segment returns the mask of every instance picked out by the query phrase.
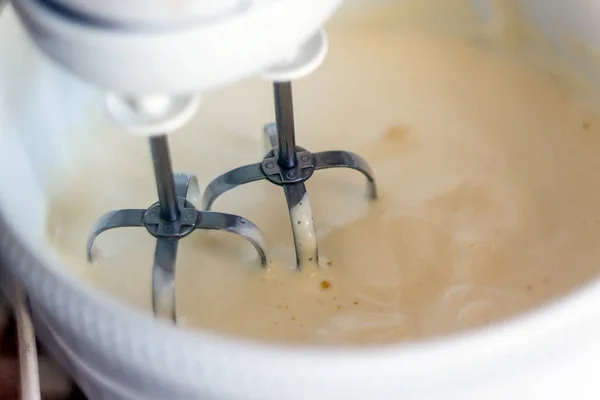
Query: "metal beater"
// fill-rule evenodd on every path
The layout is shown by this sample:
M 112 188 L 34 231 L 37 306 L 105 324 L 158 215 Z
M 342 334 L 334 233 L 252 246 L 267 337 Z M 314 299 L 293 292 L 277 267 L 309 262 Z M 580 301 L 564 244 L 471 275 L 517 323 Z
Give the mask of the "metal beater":
M 360 171 L 367 179 L 369 200 L 377 199 L 377 189 L 374 176 L 368 163 L 357 154 L 345 151 L 326 151 L 314 153 L 296 145 L 292 88 L 291 82 L 287 82 L 277 82 L 273 83 L 275 105 L 276 123 L 267 124 L 264 129 L 265 140 L 270 150 L 261 162 L 236 168 L 214 179 L 206 188 L 203 199 L 203 208 L 209 211 L 219 196 L 240 185 L 265 179 L 276 185 L 282 186 L 286 198 L 291 220 L 298 269 L 308 264 L 317 265 L 319 259 L 315 228 L 305 183 L 317 170 L 333 168 L 348 168 Z
M 259 229 L 250 221 L 239 216 L 223 213 L 197 210 L 190 199 L 194 193 L 200 194 L 196 178 L 190 174 L 173 174 L 167 137 L 162 135 L 149 138 L 158 195 L 158 202 L 145 209 L 127 209 L 112 211 L 102 216 L 93 227 L 87 243 L 87 253 L 88 261 L 92 262 L 92 250 L 95 239 L 102 233 L 112 229 L 124 227 L 145 227 L 151 235 L 157 239 L 154 257 L 152 285 L 152 303 L 155 316 L 176 322 L 175 291 L 175 274 L 178 242 L 196 230 L 216 230 L 234 233 L 248 240 L 256 249 L 262 266 L 266 265 L 265 241 Z

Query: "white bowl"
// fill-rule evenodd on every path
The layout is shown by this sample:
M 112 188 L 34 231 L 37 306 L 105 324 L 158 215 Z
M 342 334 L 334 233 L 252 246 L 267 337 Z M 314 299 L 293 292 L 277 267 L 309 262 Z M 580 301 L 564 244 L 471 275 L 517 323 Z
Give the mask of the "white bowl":
M 95 95 L 95 91 L 44 61 L 26 40 L 11 8 L 6 8 L 0 19 L 0 251 L 3 276 L 15 275 L 27 290 L 38 335 L 92 399 L 175 399 L 198 398 L 223 399 L 360 399 L 373 398 L 414 399 L 443 399 L 600 398 L 600 382 L 596 376 L 600 349 L 600 282 L 596 281 L 560 301 L 496 326 L 456 336 L 418 343 L 348 349 L 297 347 L 242 341 L 203 332 L 179 330 L 154 320 L 151 316 L 124 305 L 68 275 L 58 261 L 45 248 L 42 242 L 46 172 L 57 157 L 68 157 L 71 137 L 86 131 L 87 107 Z M 592 0 L 522 0 L 528 15 L 559 48 L 566 49 L 569 38 L 576 38 L 596 49 L 600 48 L 600 3 Z M 489 7 L 488 0 L 474 1 L 484 17 Z

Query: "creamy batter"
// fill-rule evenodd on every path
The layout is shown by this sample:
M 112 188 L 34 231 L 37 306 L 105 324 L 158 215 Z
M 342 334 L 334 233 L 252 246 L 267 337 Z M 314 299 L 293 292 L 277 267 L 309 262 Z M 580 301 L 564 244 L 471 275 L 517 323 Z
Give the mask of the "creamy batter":
M 367 202 L 365 177 L 352 170 L 319 171 L 307 182 L 319 244 L 321 268 L 311 267 L 293 273 L 295 258 L 285 200 L 281 188 L 261 181 L 233 190 L 217 201 L 214 209 L 246 216 L 262 229 L 269 244 L 269 268 L 260 270 L 254 249 L 240 238 L 223 233 L 197 232 L 180 243 L 177 277 L 177 302 L 180 326 L 207 329 L 250 338 L 329 344 L 378 343 L 421 338 L 463 330 L 506 318 L 562 294 L 595 276 L 600 268 L 600 184 L 597 173 L 600 169 L 600 119 L 580 102 L 556 76 L 514 57 L 488 35 L 445 34 L 399 22 L 411 20 L 397 8 L 384 8 L 357 19 L 350 15 L 331 26 L 329 58 L 315 74 L 294 84 L 297 143 L 311 150 L 345 149 L 361 153 L 371 164 L 378 180 L 380 200 Z M 151 267 L 155 240 L 143 229 L 118 229 L 102 235 L 96 243 L 93 266 L 85 262 L 85 242 L 90 227 L 101 214 L 116 208 L 144 208 L 157 201 L 148 148 L 143 139 L 129 136 L 107 125 L 84 147 L 77 170 L 69 172 L 70 181 L 53 195 L 48 226 L 49 240 L 67 266 L 81 278 L 137 307 L 151 309 Z M 200 113 L 191 125 L 170 137 L 176 171 L 197 173 L 202 188 L 227 169 L 258 161 L 263 157 L 262 125 L 274 119 L 270 83 L 251 80 L 205 97 Z M 468 18 L 468 8 L 454 11 Z

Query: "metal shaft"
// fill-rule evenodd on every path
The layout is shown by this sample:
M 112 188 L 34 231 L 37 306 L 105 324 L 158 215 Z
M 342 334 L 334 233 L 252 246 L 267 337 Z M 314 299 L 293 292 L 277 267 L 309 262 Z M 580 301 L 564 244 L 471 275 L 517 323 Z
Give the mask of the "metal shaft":
M 166 135 L 161 135 L 150 138 L 150 145 L 157 189 L 162 219 L 168 222 L 173 222 L 178 220 L 180 215 L 175 188 L 172 164 L 169 151 L 168 140 Z
M 279 83 L 277 81 L 274 85 L 274 91 L 276 122 L 278 134 L 278 161 L 281 167 L 286 169 L 293 168 L 297 165 L 294 118 L 292 91 L 291 82 L 285 82 Z

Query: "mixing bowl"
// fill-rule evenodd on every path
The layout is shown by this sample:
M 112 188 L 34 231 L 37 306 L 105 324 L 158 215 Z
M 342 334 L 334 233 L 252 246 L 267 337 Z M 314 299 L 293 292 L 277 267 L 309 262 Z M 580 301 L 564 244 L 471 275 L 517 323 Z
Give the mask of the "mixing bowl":
M 596 378 L 600 356 L 600 282 L 596 281 L 558 301 L 505 322 L 465 334 L 416 343 L 346 349 L 249 342 L 200 331 L 179 330 L 123 304 L 67 274 L 44 244 L 45 199 L 50 178 L 48 172 L 58 160 L 68 163 L 78 137 L 91 130 L 90 105 L 98 101 L 97 91 L 44 60 L 27 40 L 10 5 L 0 16 L 0 235 L 1 281 L 9 292 L 9 281 L 15 276 L 26 288 L 38 337 L 92 399 L 162 399 L 166 398 L 247 399 L 355 399 L 378 398 L 413 399 L 600 398 L 600 381 Z M 600 47 L 600 3 L 593 0 L 521 0 L 520 4 L 526 17 L 555 45 L 560 55 L 584 73 L 594 74 L 588 63 L 594 58 L 571 50 L 576 40 L 592 49 Z M 482 18 L 488 18 L 493 1 L 473 1 Z

